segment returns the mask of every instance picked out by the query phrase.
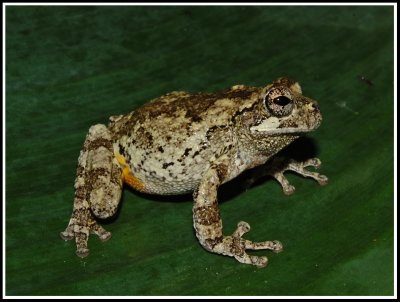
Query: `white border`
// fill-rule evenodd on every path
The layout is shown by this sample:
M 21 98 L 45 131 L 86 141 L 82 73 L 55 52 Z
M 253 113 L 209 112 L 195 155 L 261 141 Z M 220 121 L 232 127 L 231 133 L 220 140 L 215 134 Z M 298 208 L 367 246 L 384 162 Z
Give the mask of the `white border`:
M 380 2 L 362 3 L 352 2 L 348 3 L 334 2 L 305 2 L 301 3 L 297 2 L 289 2 L 285 3 L 275 2 L 270 3 L 244 2 L 231 3 L 217 2 L 213 3 L 191 2 L 170 2 L 166 3 L 162 2 L 145 3 L 147 2 L 129 3 L 120 2 L 110 3 L 106 3 L 84 2 L 76 3 L 70 2 L 52 3 L 40 2 L 32 3 L 28 2 L 20 3 L 9 3 L 5 2 L 2 7 L 7 6 L 394 6 L 397 8 L 397 2 Z
M 394 295 L 397 299 L 397 255 L 397 199 L 398 201 L 397 194 L 397 108 L 397 100 L 398 102 L 397 93 L 397 33 L 397 2 L 394 6 L 394 67 L 394 202 L 394 262 Z
M 33 3 L 27 2 L 25 3 L 3 3 L 3 32 L 2 46 L 3 54 L 3 82 L 2 80 L 3 91 L 2 96 L 4 101 L 2 107 L 3 127 L 2 136 L 3 152 L 2 156 L 3 164 L 3 169 L 2 173 L 3 179 L 2 185 L 3 185 L 2 195 L 3 199 L 3 233 L 2 242 L 3 246 L 2 285 L 2 297 L 10 299 L 58 299 L 62 298 L 77 299 L 110 299 L 130 299 L 134 298 L 145 299 L 203 299 L 207 298 L 214 299 L 220 299 L 224 298 L 235 299 L 266 299 L 335 299 L 339 298 L 352 299 L 390 299 L 397 298 L 397 196 L 397 93 L 397 2 L 389 2 L 383 3 L 379 2 L 373 3 L 342 3 L 338 2 L 326 3 L 203 3 L 193 2 L 183 3 L 179 2 L 173 3 L 98 3 L 89 2 L 83 3 L 41 3 L 43 2 Z M 5 50 L 5 32 L 6 25 L 5 20 L 6 6 L 96 6 L 102 6 L 202 6 L 300 6 L 394 6 L 394 296 L 6 296 L 5 279 L 5 257 L 6 253 L 5 248 L 5 219 L 6 215 L 5 200 L 5 162 L 6 145 L 5 136 L 5 122 L 6 118 L 5 109 L 6 89 L 5 82 L 6 77 L 5 70 L 6 57 Z

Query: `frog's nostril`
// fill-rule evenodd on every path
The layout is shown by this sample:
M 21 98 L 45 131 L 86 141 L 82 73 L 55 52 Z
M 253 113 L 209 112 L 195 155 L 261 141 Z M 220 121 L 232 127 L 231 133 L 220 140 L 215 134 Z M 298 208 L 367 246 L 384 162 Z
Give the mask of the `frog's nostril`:
M 319 108 L 318 104 L 313 102 L 311 105 L 314 110 L 319 110 Z

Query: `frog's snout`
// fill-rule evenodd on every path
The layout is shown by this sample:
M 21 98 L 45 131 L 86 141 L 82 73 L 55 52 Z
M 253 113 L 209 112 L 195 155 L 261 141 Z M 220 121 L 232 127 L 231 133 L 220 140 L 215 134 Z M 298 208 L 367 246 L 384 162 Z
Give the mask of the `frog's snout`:
M 315 101 L 314 100 L 311 104 L 312 109 L 316 111 L 320 111 L 320 108 L 317 102 Z

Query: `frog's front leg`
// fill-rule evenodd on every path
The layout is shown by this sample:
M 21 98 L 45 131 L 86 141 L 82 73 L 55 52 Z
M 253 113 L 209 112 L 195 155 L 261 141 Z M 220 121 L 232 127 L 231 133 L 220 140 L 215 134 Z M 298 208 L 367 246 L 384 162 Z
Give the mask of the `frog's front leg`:
M 292 159 L 288 159 L 281 157 L 274 157 L 268 164 L 266 169 L 264 170 L 263 174 L 273 176 L 281 185 L 284 193 L 287 195 L 294 193 L 295 187 L 291 185 L 283 173 L 286 171 L 292 171 L 297 173 L 305 177 L 309 177 L 314 179 L 321 185 L 326 185 L 328 182 L 328 178 L 324 175 L 319 174 L 319 173 L 306 170 L 305 168 L 311 166 L 316 168 L 320 168 L 321 162 L 318 158 L 312 158 L 307 160 L 303 162 L 299 162 Z
M 91 127 L 85 141 L 78 161 L 77 176 L 75 182 L 75 195 L 72 215 L 66 230 L 60 234 L 63 240 L 69 240 L 75 238 L 77 248 L 76 254 L 81 257 L 85 257 L 90 253 L 87 244 L 90 232 L 98 235 L 100 239 L 104 241 L 111 238 L 111 233 L 107 231 L 97 223 L 94 217 L 107 218 L 111 216 L 116 212 L 120 199 L 122 191 L 122 170 L 114 156 L 113 149 L 112 135 L 105 125 L 100 124 Z
M 264 256 L 260 257 L 256 256 L 251 256 L 246 253 L 246 249 L 256 250 L 267 249 L 279 252 L 282 250 L 282 244 L 278 241 L 253 242 L 242 238 L 242 235 L 249 231 L 250 227 L 248 223 L 242 221 L 238 223 L 237 228 L 231 236 L 224 236 L 223 233 L 222 221 L 220 216 L 217 198 L 217 190 L 220 184 L 223 183 L 227 169 L 226 165 L 225 164 L 214 165 L 205 173 L 197 191 L 194 192 L 194 205 L 193 210 L 194 226 L 198 240 L 205 249 L 211 252 L 235 257 L 239 262 L 263 267 L 267 265 L 268 259 Z

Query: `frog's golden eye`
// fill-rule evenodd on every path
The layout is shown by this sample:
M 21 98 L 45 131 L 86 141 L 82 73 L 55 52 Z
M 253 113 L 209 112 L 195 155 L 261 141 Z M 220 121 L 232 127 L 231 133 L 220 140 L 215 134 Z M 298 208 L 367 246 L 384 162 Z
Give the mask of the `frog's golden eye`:
M 287 91 L 280 89 L 272 89 L 265 95 L 264 100 L 264 104 L 267 109 L 275 116 L 280 117 L 288 115 L 292 112 L 293 108 L 293 103 L 291 94 Z

